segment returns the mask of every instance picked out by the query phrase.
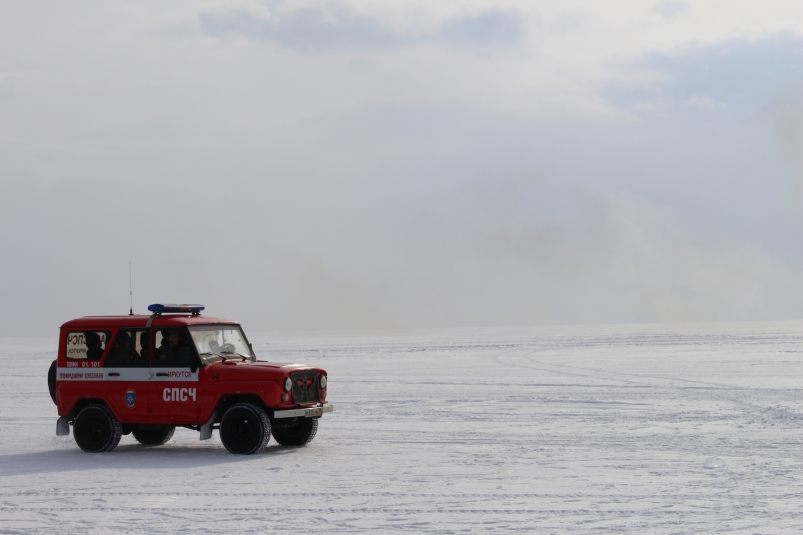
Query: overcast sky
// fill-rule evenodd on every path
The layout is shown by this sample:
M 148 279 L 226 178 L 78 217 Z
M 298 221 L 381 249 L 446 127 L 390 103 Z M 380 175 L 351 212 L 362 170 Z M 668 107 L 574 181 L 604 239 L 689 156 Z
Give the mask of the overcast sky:
M 209 314 L 240 320 L 250 331 L 802 318 L 803 303 L 803 3 L 738 1 L 581 2 L 563 1 L 137 2 L 3 2 L 0 14 L 0 335 L 52 334 L 61 323 L 76 316 L 128 313 L 130 261 L 133 267 L 134 311 L 142 313 L 153 302 L 201 302 Z

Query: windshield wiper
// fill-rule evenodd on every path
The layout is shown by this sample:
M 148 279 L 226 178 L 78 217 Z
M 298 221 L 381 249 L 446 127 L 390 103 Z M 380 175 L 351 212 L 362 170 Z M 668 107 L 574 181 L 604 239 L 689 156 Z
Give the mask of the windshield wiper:
M 207 359 L 214 357 L 220 357 L 223 361 L 227 360 L 227 357 L 219 353 L 207 352 L 203 352 L 205 353 L 200 353 L 200 356 Z
M 222 356 L 223 353 L 237 356 L 241 357 L 243 360 L 244 361 L 248 359 L 248 357 L 246 356 L 233 351 L 223 351 L 220 356 Z

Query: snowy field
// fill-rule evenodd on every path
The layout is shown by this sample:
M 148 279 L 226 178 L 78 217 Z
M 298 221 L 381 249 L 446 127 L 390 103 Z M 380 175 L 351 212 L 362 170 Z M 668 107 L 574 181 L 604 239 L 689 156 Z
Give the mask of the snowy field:
M 337 410 L 322 419 L 318 435 L 309 447 L 294 449 L 271 444 L 263 455 L 243 457 L 227 454 L 217 437 L 201 443 L 196 432 L 180 429 L 165 447 L 145 449 L 127 435 L 114 453 L 85 454 L 70 437 L 55 437 L 56 410 L 47 393 L 46 372 L 56 350 L 56 339 L 0 339 L 0 453 L 0 533 L 266 533 L 356 532 L 723 533 L 801 533 L 803 523 L 803 322 L 699 325 L 623 326 L 439 331 L 384 335 L 251 336 L 261 360 L 310 363 L 326 367 L 330 376 L 329 398 Z M 724 468 L 706 469 L 703 462 L 711 456 L 724 460 Z

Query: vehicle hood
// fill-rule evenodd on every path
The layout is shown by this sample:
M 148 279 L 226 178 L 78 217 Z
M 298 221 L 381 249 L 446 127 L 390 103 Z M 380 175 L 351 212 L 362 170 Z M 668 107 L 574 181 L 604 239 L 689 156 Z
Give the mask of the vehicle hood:
M 230 360 L 223 362 L 216 362 L 209 364 L 206 368 L 206 373 L 218 376 L 219 380 L 226 381 L 282 380 L 289 373 L 296 371 L 314 370 L 325 374 L 324 369 L 303 364 L 287 363 L 278 363 L 262 361 L 253 362 L 247 361 L 243 362 L 239 361 Z

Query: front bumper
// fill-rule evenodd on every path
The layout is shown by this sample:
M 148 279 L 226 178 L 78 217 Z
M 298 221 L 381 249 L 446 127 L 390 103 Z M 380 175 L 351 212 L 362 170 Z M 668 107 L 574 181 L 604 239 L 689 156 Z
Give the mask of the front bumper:
M 333 405 L 324 405 L 326 406 L 321 406 L 306 408 L 274 411 L 273 419 L 286 418 L 302 417 L 311 418 L 318 418 L 323 415 L 321 414 L 333 412 L 334 408 Z

